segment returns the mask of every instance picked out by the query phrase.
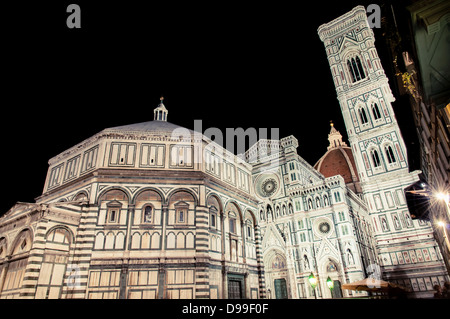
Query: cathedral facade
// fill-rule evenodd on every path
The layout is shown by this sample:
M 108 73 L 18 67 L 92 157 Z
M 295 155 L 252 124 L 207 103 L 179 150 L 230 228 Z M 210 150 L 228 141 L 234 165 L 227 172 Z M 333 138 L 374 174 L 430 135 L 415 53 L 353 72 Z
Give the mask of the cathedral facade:
M 417 180 L 417 173 L 408 173 L 406 151 L 390 103 L 393 99 L 374 47 L 374 38 L 360 6 L 345 15 L 319 28 L 319 35 L 325 44 L 349 136 L 350 146 L 343 142 L 341 134 L 332 126 L 329 136 L 330 145 L 326 153 L 313 167 L 297 154 L 298 140 L 292 136 L 276 140 L 261 139 L 241 156 L 237 156 L 203 135 L 168 122 L 168 111 L 162 101 L 154 111 L 154 121 L 108 128 L 50 159 L 43 194 L 33 203 L 18 203 L 0 218 L 0 298 L 129 299 L 256 298 L 334 298 L 362 296 L 366 293 L 340 289 L 342 285 L 372 276 L 390 280 L 410 288 L 413 295 L 421 297 L 432 295 L 432 285 L 448 280 L 439 250 L 433 239 L 431 228 L 427 223 L 411 220 L 405 201 L 403 189 Z M 317 288 L 310 285 L 310 277 L 317 279 Z M 332 282 L 335 288 L 330 290 L 327 283 Z

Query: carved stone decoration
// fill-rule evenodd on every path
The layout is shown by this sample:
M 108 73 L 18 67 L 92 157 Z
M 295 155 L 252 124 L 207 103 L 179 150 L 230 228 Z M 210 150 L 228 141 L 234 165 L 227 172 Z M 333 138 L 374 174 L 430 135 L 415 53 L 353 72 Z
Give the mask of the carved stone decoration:
M 277 175 L 273 174 L 265 174 L 260 176 L 259 176 L 255 184 L 255 188 L 256 192 L 259 196 L 263 198 L 267 198 L 271 197 L 277 193 L 280 184 Z

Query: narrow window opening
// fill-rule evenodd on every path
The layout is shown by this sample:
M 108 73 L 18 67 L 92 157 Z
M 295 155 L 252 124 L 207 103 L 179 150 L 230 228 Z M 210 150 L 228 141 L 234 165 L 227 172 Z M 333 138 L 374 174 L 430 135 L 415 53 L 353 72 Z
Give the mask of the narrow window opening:
M 111 222 L 115 222 L 116 220 L 116 210 L 112 210 L 110 211 L 109 220 Z
M 358 69 L 354 58 L 352 58 L 351 61 L 353 70 L 355 74 L 356 80 L 357 81 L 361 80 L 361 77 L 359 71 L 358 73 Z
M 361 75 L 361 79 L 364 79 L 365 78 L 365 74 L 360 60 L 359 57 L 356 57 L 356 62 L 358 69 L 359 74 Z
M 354 74 L 351 64 L 350 60 L 347 60 L 347 64 L 349 71 L 350 74 L 352 79 L 352 83 L 355 82 L 356 82 L 355 74 Z
M 374 103 L 372 107 L 373 115 L 374 115 L 374 119 L 377 120 L 381 118 L 381 114 L 379 110 L 379 108 L 377 104 L 378 103 Z
M 373 150 L 372 153 L 372 158 L 374 165 L 374 167 L 379 167 L 380 165 L 380 160 L 378 152 L 375 150 Z
M 366 124 L 368 121 L 366 113 L 364 108 L 360 108 L 362 109 L 359 109 L 359 113 L 361 122 L 362 124 Z
M 385 149 L 389 164 L 390 163 L 394 163 L 396 162 L 396 158 L 395 157 L 392 149 L 391 146 L 387 146 Z

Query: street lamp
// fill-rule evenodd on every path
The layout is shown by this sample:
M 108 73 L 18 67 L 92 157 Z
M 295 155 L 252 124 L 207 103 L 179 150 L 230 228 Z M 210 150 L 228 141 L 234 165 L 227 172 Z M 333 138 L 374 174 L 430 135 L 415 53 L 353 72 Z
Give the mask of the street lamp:
M 317 279 L 314 275 L 312 271 L 308 278 L 308 280 L 313 290 L 315 299 L 317 299 L 315 291 L 315 289 L 317 285 Z
M 331 298 L 333 298 L 333 294 L 332 292 L 334 287 L 334 283 L 330 277 L 328 276 L 327 280 L 326 281 L 327 285 L 330 290 L 331 296 Z

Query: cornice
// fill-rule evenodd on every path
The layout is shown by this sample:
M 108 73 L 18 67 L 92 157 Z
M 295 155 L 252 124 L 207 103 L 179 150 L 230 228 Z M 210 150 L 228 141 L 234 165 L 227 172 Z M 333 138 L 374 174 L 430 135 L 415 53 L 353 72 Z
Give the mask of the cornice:
M 324 42 L 328 39 L 332 38 L 338 35 L 346 33 L 350 29 L 354 27 L 358 22 L 364 21 L 367 25 L 366 16 L 366 10 L 363 6 L 359 5 L 354 8 L 350 11 L 344 14 L 328 23 L 322 24 L 317 30 L 317 31 L 322 42 Z

